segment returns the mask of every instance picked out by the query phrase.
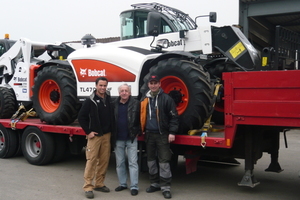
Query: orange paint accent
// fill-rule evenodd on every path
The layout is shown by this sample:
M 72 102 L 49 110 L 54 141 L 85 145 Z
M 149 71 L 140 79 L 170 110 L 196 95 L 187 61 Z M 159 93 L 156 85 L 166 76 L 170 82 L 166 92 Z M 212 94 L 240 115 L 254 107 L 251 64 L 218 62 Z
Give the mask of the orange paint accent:
M 107 78 L 109 82 L 134 82 L 136 77 L 134 74 L 118 66 L 105 62 L 97 60 L 81 59 L 83 60 L 72 60 L 72 63 L 75 69 L 79 82 L 94 82 L 97 77 L 103 76 Z
M 226 139 L 226 144 L 227 146 L 231 146 L 231 140 L 230 139 Z
M 140 113 L 141 129 L 143 133 L 145 130 L 146 125 L 147 111 L 147 107 L 149 99 L 147 98 L 146 98 L 141 102 L 140 103 L 140 109 L 141 115 Z
M 39 65 L 32 65 L 30 66 L 29 79 L 29 94 L 30 98 L 31 98 L 33 94 L 32 89 L 33 84 L 34 86 L 34 78 L 36 77 L 37 73 L 35 72 L 36 70 L 37 69 L 41 66 Z

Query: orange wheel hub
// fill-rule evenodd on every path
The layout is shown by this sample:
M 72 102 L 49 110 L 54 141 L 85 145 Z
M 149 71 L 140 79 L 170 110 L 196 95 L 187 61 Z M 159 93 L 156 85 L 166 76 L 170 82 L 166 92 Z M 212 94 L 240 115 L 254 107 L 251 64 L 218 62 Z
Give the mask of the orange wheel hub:
M 189 94 L 188 89 L 183 81 L 177 77 L 173 76 L 167 76 L 161 79 L 161 86 L 165 93 L 169 94 L 174 100 L 176 104 L 178 113 L 180 115 L 185 111 L 188 105 L 189 98 Z
M 60 104 L 60 96 L 61 92 L 59 87 L 57 83 L 54 81 L 49 79 L 44 82 L 43 83 L 40 88 L 39 93 L 39 101 L 41 106 L 44 111 L 51 113 L 58 109 L 58 108 Z

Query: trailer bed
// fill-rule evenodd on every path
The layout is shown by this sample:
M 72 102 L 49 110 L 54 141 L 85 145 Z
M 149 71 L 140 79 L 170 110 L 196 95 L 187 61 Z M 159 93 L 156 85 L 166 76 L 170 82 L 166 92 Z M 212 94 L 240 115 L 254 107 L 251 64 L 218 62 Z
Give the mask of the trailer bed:
M 38 128 L 44 132 L 52 133 L 69 134 L 70 136 L 77 135 L 81 135 L 85 136 L 86 135 L 82 129 L 77 121 L 76 121 L 70 125 L 50 125 L 40 121 L 40 119 L 34 118 L 28 118 L 24 121 L 21 121 L 17 122 L 16 127 L 16 129 L 20 129 L 22 130 L 29 126 L 33 126 Z M 9 119 L 0 119 L 0 123 L 5 127 L 7 128 L 11 128 L 11 120 Z

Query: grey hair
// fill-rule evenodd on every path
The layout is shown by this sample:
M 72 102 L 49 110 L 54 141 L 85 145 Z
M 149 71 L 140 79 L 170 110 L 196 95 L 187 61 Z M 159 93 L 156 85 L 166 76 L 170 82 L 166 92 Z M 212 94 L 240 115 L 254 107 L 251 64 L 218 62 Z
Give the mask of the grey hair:
M 131 92 L 131 86 L 126 83 L 121 84 L 118 88 L 118 90 L 119 94 L 122 86 L 127 86 L 129 90 L 130 94 Z

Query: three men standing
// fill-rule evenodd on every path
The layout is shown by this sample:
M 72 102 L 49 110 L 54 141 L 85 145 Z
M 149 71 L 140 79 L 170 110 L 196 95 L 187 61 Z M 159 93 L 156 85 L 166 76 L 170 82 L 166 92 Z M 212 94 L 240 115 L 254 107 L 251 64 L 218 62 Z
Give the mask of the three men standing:
M 169 144 L 175 140 L 175 135 L 178 130 L 178 115 L 175 104 L 172 98 L 162 90 L 160 80 L 157 75 L 151 75 L 148 84 L 149 90 L 140 102 L 131 97 L 131 88 L 126 84 L 119 85 L 119 96 L 111 106 L 110 96 L 106 91 L 108 82 L 105 77 L 100 77 L 96 79 L 96 89 L 91 95 L 83 104 L 78 116 L 78 120 L 81 126 L 87 135 L 86 159 L 87 159 L 84 177 L 85 182 L 83 188 L 87 198 L 94 198 L 93 190 L 105 192 L 111 191 L 104 185 L 105 174 L 107 170 L 111 148 L 110 144 L 111 132 L 115 138 L 116 169 L 119 181 L 119 185 L 114 191 L 121 191 L 127 188 L 126 149 L 128 157 L 131 195 L 138 195 L 138 172 L 139 174 L 137 159 L 137 140 L 136 135 L 142 132 L 145 133 L 145 138 L 150 181 L 151 185 L 145 191 L 150 193 L 161 190 L 164 197 L 168 199 L 172 198 L 170 189 L 172 176 L 170 164 L 172 153 Z M 95 185 L 91 184 L 94 179 Z M 156 162 L 157 158 L 159 163 Z

